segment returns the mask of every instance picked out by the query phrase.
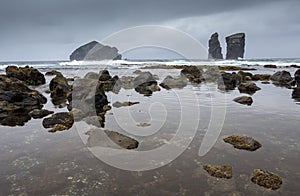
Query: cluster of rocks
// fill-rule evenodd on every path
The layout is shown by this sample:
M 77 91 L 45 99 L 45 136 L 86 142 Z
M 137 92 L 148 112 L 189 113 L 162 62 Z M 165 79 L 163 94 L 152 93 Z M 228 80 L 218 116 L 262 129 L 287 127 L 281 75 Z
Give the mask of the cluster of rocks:
M 227 50 L 226 59 L 235 59 L 242 58 L 244 57 L 245 45 L 245 33 L 238 33 L 236 34 L 231 35 L 227 37 L 226 38 Z M 210 59 L 223 59 L 222 50 L 218 37 L 218 33 L 214 33 L 209 40 L 209 51 L 208 49 Z

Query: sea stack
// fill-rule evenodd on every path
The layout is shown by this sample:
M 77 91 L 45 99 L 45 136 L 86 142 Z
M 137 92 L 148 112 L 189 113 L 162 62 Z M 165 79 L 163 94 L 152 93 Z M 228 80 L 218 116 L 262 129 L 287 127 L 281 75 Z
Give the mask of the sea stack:
M 207 58 L 212 59 L 223 59 L 222 50 L 218 37 L 218 33 L 217 32 L 213 34 L 212 34 L 210 39 L 209 40 L 209 57 Z
M 227 50 L 226 59 L 234 59 L 243 58 L 244 56 L 245 38 L 245 33 L 238 33 L 236 34 L 231 35 L 227 37 L 226 36 Z
M 118 53 L 118 49 L 117 48 L 103 45 L 96 41 L 93 41 L 81 46 L 74 51 L 73 52 L 70 56 L 70 61 L 77 60 L 77 61 L 81 61 L 85 60 L 90 61 L 111 60 L 117 60 L 121 59 L 121 54 Z

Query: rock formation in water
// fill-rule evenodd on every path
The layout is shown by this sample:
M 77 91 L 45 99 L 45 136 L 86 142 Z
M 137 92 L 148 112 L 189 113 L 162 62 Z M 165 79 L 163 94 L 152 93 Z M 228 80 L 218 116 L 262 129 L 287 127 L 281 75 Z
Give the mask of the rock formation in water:
M 238 33 L 236 34 L 231 35 L 227 37 L 226 36 L 227 50 L 226 59 L 234 59 L 243 58 L 244 56 L 245 38 L 245 33 Z
M 222 50 L 218 37 L 218 33 L 216 33 L 218 32 L 214 33 L 211 37 L 209 41 L 209 59 L 223 59 Z
M 121 59 L 122 55 L 118 53 L 118 49 L 117 48 L 103 45 L 96 41 L 93 41 L 77 48 L 70 56 L 70 60 L 72 61 L 75 60 L 79 61 L 86 60 L 91 61 L 110 60 L 117 60 Z

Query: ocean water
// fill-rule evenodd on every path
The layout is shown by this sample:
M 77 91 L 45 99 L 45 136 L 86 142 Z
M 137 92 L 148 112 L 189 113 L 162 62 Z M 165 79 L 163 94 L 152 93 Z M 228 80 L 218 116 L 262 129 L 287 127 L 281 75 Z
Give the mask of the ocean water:
M 225 92 L 219 91 L 215 83 L 188 84 L 185 88 L 167 90 L 162 88 L 150 96 L 145 96 L 138 93 L 133 89 L 122 89 L 117 94 L 110 91 L 106 93 L 111 104 L 117 101 L 137 101 L 141 103 L 129 107 L 113 108 L 105 114 L 105 128 L 116 131 L 137 139 L 140 144 L 136 152 L 149 152 L 169 144 L 173 149 L 164 153 L 159 153 L 152 157 L 145 153 L 144 158 L 149 161 L 149 167 L 155 168 L 144 171 L 131 171 L 119 168 L 104 159 L 95 151 L 87 147 L 87 141 L 90 136 L 84 134 L 95 127 L 78 122 L 69 130 L 53 133 L 49 133 L 42 125 L 41 120 L 35 119 L 28 122 L 23 126 L 16 127 L 0 126 L 0 195 L 187 195 L 298 195 L 300 191 L 299 185 L 300 175 L 299 165 L 300 157 L 300 136 L 299 127 L 300 107 L 299 102 L 291 98 L 292 89 L 264 83 L 257 80 L 256 84 L 262 89 L 251 96 L 255 102 L 250 106 L 241 105 L 231 101 L 236 97 L 243 95 L 237 90 Z M 289 65 L 300 65 L 300 59 L 254 59 L 234 61 L 208 61 L 158 60 L 83 62 L 6 62 L 0 63 L 0 73 L 5 73 L 6 65 L 30 66 L 35 67 L 43 73 L 56 69 L 69 78 L 77 78 L 82 77 L 89 72 L 98 72 L 105 68 L 113 75 L 124 76 L 137 76 L 133 72 L 138 69 L 157 75 L 159 84 L 167 75 L 178 76 L 181 69 L 142 69 L 146 67 L 161 65 L 229 65 L 256 68 L 252 73 L 267 73 L 272 74 L 280 70 L 287 70 L 293 75 L 296 69 Z M 276 173 L 282 177 L 283 181 L 281 188 L 275 191 L 266 189 L 255 184 L 250 181 L 251 174 L 254 169 L 261 169 Z M 230 145 L 223 142 L 223 138 L 233 134 L 244 134 L 255 137 L 263 146 L 255 152 L 251 152 L 235 149 Z M 202 168 L 204 164 L 211 164 L 220 165 L 227 164 L 233 166 L 233 179 L 221 179 L 209 176 Z M 59 107 L 52 104 L 49 94 L 45 93 L 53 76 L 46 76 L 47 84 L 35 88 L 46 96 L 48 101 L 44 108 L 58 112 L 67 110 L 65 106 Z M 211 133 L 217 133 L 211 147 L 206 154 L 200 156 L 199 149 L 204 142 L 207 133 L 215 126 L 220 128 L 220 134 L 216 130 Z M 129 156 L 127 165 L 135 165 L 139 167 L 140 160 Z M 178 149 L 183 151 L 171 161 L 167 157 Z M 266 69 L 262 66 L 267 64 L 274 64 L 279 67 L 275 69 Z M 150 123 L 148 127 L 139 127 L 139 123 Z M 183 132 L 180 137 L 176 137 L 179 131 Z M 186 141 L 190 142 L 186 147 Z

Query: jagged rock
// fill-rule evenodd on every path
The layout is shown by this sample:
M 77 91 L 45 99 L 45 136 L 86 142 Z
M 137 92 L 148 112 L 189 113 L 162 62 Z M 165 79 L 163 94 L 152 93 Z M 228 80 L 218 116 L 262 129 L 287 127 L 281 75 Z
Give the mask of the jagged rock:
M 116 101 L 118 102 L 113 103 L 112 106 L 118 108 L 127 106 L 131 106 L 137 104 L 139 104 L 139 102 L 123 102 L 123 103 Z
M 296 84 L 299 88 L 300 86 L 300 69 L 298 69 L 295 73 L 294 75 Z
M 138 147 L 139 143 L 138 141 L 132 138 L 114 131 L 108 130 L 98 130 L 97 129 L 89 131 L 85 134 L 89 135 L 88 141 L 87 142 L 87 146 L 90 147 L 94 147 L 98 146 L 105 147 L 109 147 L 114 148 L 119 147 L 130 150 L 131 149 L 135 149 Z
M 300 102 L 300 87 L 297 87 L 293 89 L 292 96 L 293 99 Z
M 241 83 L 238 87 L 238 88 L 241 94 L 242 93 L 253 94 L 257 91 L 262 89 L 261 88 L 257 86 L 254 82 L 250 82 L 246 83 Z
M 64 103 L 68 96 L 71 90 L 71 88 L 67 80 L 61 73 L 57 73 L 55 77 L 50 81 L 49 87 L 51 92 L 51 96 L 53 104 L 58 105 Z
M 29 114 L 31 117 L 35 119 L 42 118 L 54 113 L 54 111 L 51 111 L 43 109 L 36 109 L 32 110 Z
M 243 58 L 244 56 L 245 38 L 245 34 L 243 33 L 239 33 L 231 35 L 227 37 L 226 36 L 227 50 L 226 59 L 234 59 Z
M 143 72 L 137 76 L 133 81 L 133 82 L 135 89 L 137 92 L 145 95 L 148 96 L 152 95 L 152 93 L 156 91 L 160 91 L 160 89 L 157 84 L 157 82 L 154 77 L 150 72 Z
M 257 141 L 253 138 L 248 136 L 240 135 L 234 135 L 227 137 L 222 140 L 226 143 L 228 143 L 234 146 L 234 148 L 251 151 L 254 151 L 260 148 L 262 145 Z
M 46 82 L 44 75 L 37 70 L 37 69 L 30 67 L 27 66 L 23 68 L 24 67 L 8 66 L 6 69 L 6 73 L 7 77 L 13 77 L 25 82 L 28 85 L 38 86 L 39 85 L 45 84 Z
M 287 84 L 293 80 L 293 78 L 292 78 L 290 73 L 286 71 L 279 71 L 277 72 L 270 77 L 271 80 L 276 83 L 281 84 Z
M 121 59 L 121 55 L 118 53 L 118 49 L 114 47 L 106 46 L 105 46 L 101 44 L 96 41 L 93 41 L 77 48 L 70 56 L 70 60 L 72 61 L 75 60 L 80 61 L 84 60 L 89 61 L 98 61 L 107 59 L 111 59 L 116 60 Z
M 235 89 L 236 86 L 240 84 L 242 79 L 241 78 L 239 75 L 234 72 L 233 73 L 229 73 L 223 72 L 225 73 L 222 73 L 218 80 L 218 89 L 223 90 L 231 90 Z
M 174 78 L 171 76 L 167 76 L 160 85 L 161 86 L 166 89 L 178 88 L 182 88 L 186 86 L 188 82 L 186 78 L 184 77 L 178 77 Z
M 202 69 L 195 66 L 189 66 L 181 70 L 181 76 L 184 77 L 188 78 L 189 81 L 195 83 L 202 83 L 200 82 L 204 81 L 203 75 L 203 71 Z
M 265 65 L 262 67 L 267 68 L 277 68 L 277 66 L 276 65 L 268 64 L 270 65 Z
M 28 113 L 33 110 L 42 108 L 47 101 L 45 97 L 37 91 L 33 90 L 28 87 L 21 81 L 15 78 L 9 78 L 4 75 L 0 75 L 0 124 L 8 126 L 23 126 L 26 122 L 30 120 L 31 118 Z
M 252 80 L 256 81 L 259 80 L 263 81 L 264 80 L 269 80 L 271 76 L 272 75 L 266 74 L 255 74 L 252 76 Z
M 49 131 L 51 132 L 60 131 L 69 129 L 73 126 L 74 120 L 72 113 L 68 112 L 61 112 L 59 113 L 53 114 L 52 116 L 48 118 L 44 118 L 42 123 L 45 129 L 46 128 L 53 128 Z
M 205 170 L 209 173 L 208 174 L 214 177 L 221 178 L 225 178 L 229 179 L 232 178 L 232 167 L 228 165 L 217 166 L 211 165 L 207 164 L 209 165 L 204 165 L 203 168 Z
M 218 33 L 214 33 L 211 37 L 209 41 L 209 59 L 223 59 L 222 50 L 218 37 Z
M 254 100 L 250 97 L 246 96 L 240 96 L 242 97 L 238 97 L 233 100 L 234 101 L 241 104 L 250 105 L 248 106 L 252 105 L 253 101 Z
M 280 188 L 282 184 L 282 178 L 278 175 L 274 173 L 266 171 L 264 171 L 260 169 L 255 169 L 252 174 L 251 179 L 252 182 L 260 186 L 267 188 L 267 189 L 276 190 Z

